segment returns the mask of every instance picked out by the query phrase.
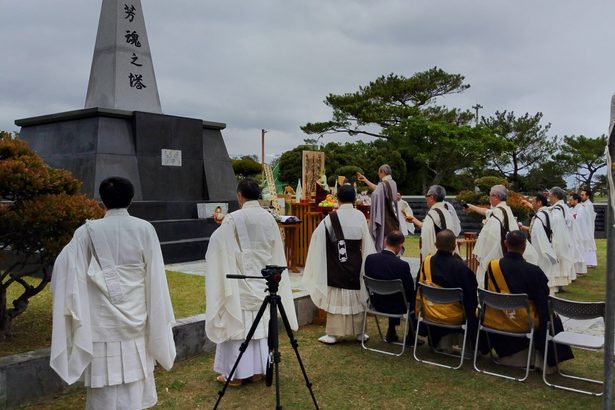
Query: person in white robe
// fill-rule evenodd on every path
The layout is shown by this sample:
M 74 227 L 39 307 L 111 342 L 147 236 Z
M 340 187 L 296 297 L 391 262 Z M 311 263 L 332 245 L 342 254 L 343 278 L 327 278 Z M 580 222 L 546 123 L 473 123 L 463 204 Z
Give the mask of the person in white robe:
M 549 192 L 549 201 L 551 204 L 550 210 L 553 233 L 552 240 L 553 247 L 557 255 L 559 263 L 559 271 L 555 278 L 555 285 L 561 288 L 569 284 L 576 279 L 576 274 L 574 265 L 575 261 L 575 248 L 573 243 L 572 228 L 573 216 L 565 201 L 566 197 L 566 193 L 562 188 L 554 187 Z
M 572 224 L 572 230 L 573 244 L 575 247 L 575 271 L 577 276 L 587 274 L 587 264 L 585 258 L 586 254 L 587 254 L 590 242 L 593 239 L 589 230 L 589 216 L 586 209 L 582 206 L 580 194 L 572 193 L 567 200 L 573 217 Z
M 454 233 L 457 238 L 460 234 L 462 229 L 461 226 L 461 222 L 455 208 L 452 203 L 451 203 L 447 201 L 443 201 L 443 203 L 444 207 L 448 210 L 451 215 L 451 218 L 452 226 L 447 229 L 451 230 Z
M 240 274 L 250 276 L 262 276 L 260 271 L 268 265 L 286 266 L 284 247 L 279 228 L 272 215 L 261 207 L 258 201 L 260 190 L 257 183 L 253 179 L 247 178 L 240 181 L 237 188 L 237 200 L 242 208 L 226 215 L 221 225 L 211 236 L 206 254 L 206 336 L 217 345 L 214 362 L 214 370 L 220 375 L 215 379 L 221 383 L 225 383 L 240 352 L 239 348 L 246 338 L 266 295 L 266 281 L 261 279 L 227 279 L 226 274 Z M 233 387 L 248 381 L 256 382 L 262 379 L 266 371 L 269 352 L 267 341 L 270 312 L 267 308 L 229 383 Z M 297 320 L 288 273 L 286 269 L 282 274 L 278 292 L 292 329 L 298 330 Z
M 468 203 L 467 209 L 481 214 L 485 216 L 484 224 L 478 236 L 473 253 L 477 258 L 478 264 L 476 275 L 479 287 L 483 287 L 484 283 L 484 275 L 488 265 L 491 260 L 503 258 L 505 252 L 503 239 L 507 232 L 519 230 L 517 221 L 506 201 L 508 198 L 508 191 L 506 187 L 502 185 L 496 185 L 491 188 L 489 198 L 491 209 L 486 209 Z M 536 265 L 538 261 L 538 256 L 532 245 L 528 243 L 523 254 L 524 259 L 528 262 Z
M 351 186 L 345 185 L 339 188 L 338 193 L 339 208 L 335 213 L 338 218 L 348 254 L 344 253 L 344 264 L 350 264 L 353 272 L 343 271 L 339 264 L 327 260 L 338 256 L 327 250 L 327 244 L 334 237 L 338 240 L 331 214 L 324 218 L 314 231 L 310 243 L 303 275 L 303 283 L 313 302 L 317 307 L 327 312 L 326 327 L 326 334 L 319 339 L 322 343 L 333 344 L 337 342 L 339 337 L 350 336 L 356 337 L 360 341 L 369 337 L 362 334 L 362 326 L 363 314 L 367 300 L 367 295 L 363 279 L 365 259 L 376 251 L 364 214 L 353 207 L 355 193 Z M 348 286 L 344 283 L 332 287 L 330 281 L 334 280 L 342 282 L 338 277 L 343 276 L 352 276 L 349 281 L 354 281 L 354 286 Z M 354 242 L 352 252 L 348 242 Z M 340 271 L 330 271 L 335 269 Z
M 377 185 L 371 182 L 363 175 L 359 173 L 357 179 L 366 184 L 369 189 L 373 191 L 371 195 L 371 202 L 369 226 L 370 233 L 377 251 L 380 252 L 384 249 L 384 239 L 387 234 L 394 230 L 399 230 L 403 220 L 403 216 L 399 209 L 399 205 L 397 199 L 397 186 L 392 177 L 392 172 L 391 167 L 387 164 L 383 164 L 378 171 L 378 176 L 380 181 Z
M 557 256 L 551 242 L 552 231 L 551 228 L 550 215 L 548 209 L 549 202 L 546 196 L 539 193 L 532 199 L 531 204 L 535 214 L 533 216 L 529 227 L 520 225 L 520 229 L 530 233 L 531 244 L 536 250 L 538 259 L 537 264 L 545 274 L 548 280 L 548 284 L 551 294 L 555 293 L 557 289 L 555 285 L 555 276 L 559 269 L 558 264 Z
M 595 240 L 595 227 L 596 213 L 594 209 L 594 206 L 591 200 L 591 191 L 587 188 L 583 188 L 580 193 L 581 198 L 583 207 L 587 210 L 588 216 L 588 230 L 589 230 L 591 239 L 589 243 L 587 248 L 587 252 L 585 256 L 585 261 L 589 269 L 597 267 L 596 245 Z
M 399 205 L 399 209 L 401 213 L 402 218 L 400 218 L 400 230 L 404 236 L 412 235 L 415 231 L 415 227 L 413 223 L 409 222 L 412 217 L 414 213 L 408 202 L 402 199 L 402 194 L 399 192 L 397 192 L 397 198 Z
M 439 185 L 432 185 L 428 190 L 425 196 L 426 203 L 429 209 L 423 221 L 418 220 L 414 215 L 410 220 L 412 223 L 421 229 L 421 247 L 420 252 L 422 261 L 429 255 L 433 255 L 437 252 L 436 243 L 436 237 L 437 233 L 444 229 L 453 230 L 453 219 L 450 212 L 445 206 L 443 202 L 446 195 L 445 189 Z
M 168 370 L 172 367 L 176 354 L 172 328 L 175 321 L 171 303 L 160 245 L 155 230 L 149 222 L 130 216 L 127 210 L 134 193 L 133 185 L 126 178 L 112 177 L 102 182 L 98 191 L 107 209 L 104 218 L 87 222 L 76 230 L 72 239 L 56 259 L 52 275 L 53 319 L 50 366 L 68 385 L 82 379 L 87 389 L 86 409 L 142 409 L 155 406 L 157 399 L 153 370 L 156 361 Z

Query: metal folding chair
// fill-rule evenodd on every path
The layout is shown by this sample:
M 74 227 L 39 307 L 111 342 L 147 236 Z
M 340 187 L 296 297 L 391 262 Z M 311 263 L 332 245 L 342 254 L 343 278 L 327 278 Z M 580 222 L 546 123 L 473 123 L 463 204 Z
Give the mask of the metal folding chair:
M 474 369 L 479 372 L 512 380 L 521 381 L 525 381 L 529 374 L 533 354 L 534 326 L 532 315 L 530 313 L 529 300 L 527 294 L 506 294 L 493 292 L 478 288 L 479 312 L 479 319 L 477 335 L 475 346 L 473 362 Z M 501 373 L 487 371 L 479 368 L 477 364 L 479 340 L 481 331 L 485 332 L 489 346 L 489 350 L 491 358 L 494 363 L 491 346 L 489 342 L 489 333 L 513 337 L 529 339 L 529 344 L 527 360 L 524 377 L 520 378 L 514 377 Z M 526 309 L 528 321 L 526 332 L 514 332 L 487 326 L 484 325 L 485 309 L 487 307 L 504 312 L 519 309 Z
M 367 326 L 367 315 L 370 314 L 374 316 L 379 334 L 382 341 L 386 341 L 383 335 L 379 324 L 378 317 L 383 316 L 389 318 L 397 318 L 404 322 L 403 338 L 401 343 L 396 342 L 392 344 L 403 346 L 399 353 L 367 347 L 363 338 L 362 345 L 364 349 L 390 355 L 401 356 L 405 351 L 408 328 L 413 331 L 413 326 L 411 320 L 412 308 L 405 293 L 403 283 L 401 279 L 387 280 L 382 280 L 364 276 L 364 280 L 369 297 L 367 306 L 364 314 L 362 331 L 365 335 Z M 401 294 L 403 298 L 403 305 L 399 308 L 405 313 L 389 313 L 383 312 L 377 309 L 372 302 L 372 297 L 375 295 L 390 296 L 396 294 Z
M 467 319 L 464 311 L 463 321 L 457 324 L 447 324 L 436 322 L 425 317 L 423 307 L 425 303 L 429 303 L 433 305 L 443 304 L 450 304 L 458 302 L 463 303 L 463 290 L 460 288 L 440 288 L 432 287 L 423 283 L 418 283 L 418 287 L 417 291 L 423 299 L 423 303 L 417 314 L 417 325 L 413 353 L 414 358 L 419 362 L 435 365 L 441 367 L 452 369 L 459 369 L 463 364 L 468 330 Z M 454 330 L 458 329 L 463 331 L 463 340 L 460 355 L 460 360 L 458 366 L 451 366 L 436 362 L 420 359 L 417 355 L 418 335 L 421 324 L 427 325 L 428 334 L 431 326 Z M 454 354 L 442 353 L 448 356 L 457 357 Z
M 579 333 L 565 331 L 555 334 L 554 322 L 553 318 L 555 313 L 568 318 L 579 320 L 588 320 L 600 317 L 604 320 L 605 314 L 605 302 L 579 302 L 566 300 L 551 296 L 549 298 L 549 322 L 548 329 L 545 340 L 545 352 L 547 352 L 548 343 L 551 341 L 555 344 L 561 344 L 585 349 L 598 351 L 603 349 L 604 345 L 604 337 L 601 337 Z M 594 392 L 551 383 L 547 379 L 546 371 L 547 365 L 547 355 L 545 354 L 543 365 L 543 380 L 548 386 L 570 391 L 582 393 L 595 396 L 601 396 L 603 392 Z M 594 384 L 603 385 L 602 381 L 570 375 L 562 372 L 559 367 L 556 347 L 554 349 L 557 371 L 560 376 L 574 380 L 578 380 Z

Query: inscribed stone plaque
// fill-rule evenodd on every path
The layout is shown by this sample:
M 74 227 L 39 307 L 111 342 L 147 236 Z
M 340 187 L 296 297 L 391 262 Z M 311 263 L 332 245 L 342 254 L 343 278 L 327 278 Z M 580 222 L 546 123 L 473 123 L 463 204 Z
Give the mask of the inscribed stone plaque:
M 182 150 L 161 149 L 161 154 L 162 166 L 173 166 L 182 167 Z

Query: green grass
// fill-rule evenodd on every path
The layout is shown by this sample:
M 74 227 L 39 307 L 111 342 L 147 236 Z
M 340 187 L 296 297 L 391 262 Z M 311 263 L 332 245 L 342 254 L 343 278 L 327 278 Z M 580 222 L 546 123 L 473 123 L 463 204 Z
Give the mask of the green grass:
M 355 342 L 342 343 L 334 346 L 326 346 L 317 342 L 317 338 L 324 333 L 324 326 L 311 325 L 301 328 L 296 334 L 300 347 L 300 352 L 322 409 L 399 409 L 408 408 L 531 409 L 535 408 L 588 409 L 601 408 L 600 399 L 548 388 L 536 372 L 524 383 L 513 382 L 477 373 L 473 370 L 470 362 L 466 362 L 461 370 L 455 371 L 417 363 L 409 350 L 400 358 L 365 351 Z M 220 386 L 214 381 L 213 354 L 207 354 L 177 363 L 170 372 L 158 370 L 156 374 L 159 399 L 158 409 L 192 409 L 213 407 Z M 50 330 L 50 298 L 48 289 L 32 300 L 27 312 L 16 319 L 14 326 L 17 336 L 7 341 L 0 341 L 0 354 L 9 354 L 48 346 Z M 313 408 L 300 371 L 286 337 L 281 335 L 280 343 L 283 356 L 281 367 L 282 401 L 284 408 L 301 409 Z M 204 291 L 203 278 L 174 272 L 167 272 L 175 313 L 178 318 L 204 312 Z M 600 300 L 604 298 L 606 240 L 597 240 L 599 267 L 567 287 L 561 297 L 578 300 Z M 275 390 L 260 384 L 228 390 L 221 404 L 221 409 L 268 409 L 274 406 Z M 564 364 L 564 370 L 590 377 L 601 378 L 603 356 L 599 353 L 575 351 L 576 359 Z M 24 409 L 78 409 L 84 407 L 85 392 L 79 388 Z M 409 237 L 406 242 L 406 256 L 418 256 L 418 237 Z M 371 345 L 380 344 L 376 340 L 377 333 L 371 319 L 369 332 L 372 336 Z M 434 357 L 424 346 L 420 353 Z M 491 366 L 484 359 L 482 365 Z
M 474 372 L 470 361 L 466 361 L 461 370 L 455 371 L 419 363 L 414 360 L 410 349 L 400 357 L 393 357 L 363 350 L 359 343 L 350 341 L 331 346 L 320 344 L 316 339 L 325 332 L 323 326 L 310 325 L 302 328 L 296 335 L 299 342 L 299 350 L 321 409 L 428 409 L 432 408 L 497 409 L 528 409 L 541 408 L 574 409 L 599 409 L 601 404 L 600 399 L 548 388 L 543 382 L 539 373 L 533 371 L 528 380 L 522 384 Z M 176 364 L 170 372 L 158 370 L 156 376 L 160 409 L 183 409 L 212 408 L 221 385 L 214 381 L 216 374 L 212 369 L 214 354 L 208 354 L 193 358 Z M 282 359 L 280 369 L 282 406 L 288 409 L 312 409 L 311 400 L 300 370 L 287 338 L 280 336 Z M 275 402 L 275 387 L 268 388 L 262 383 L 228 389 L 220 405 L 220 409 L 272 409 Z M 43 410 L 84 408 L 84 389 L 77 390 L 26 408 Z M 566 364 L 567 369 L 578 374 L 600 377 L 601 355 L 581 351 L 576 360 Z M 377 334 L 370 319 L 370 345 L 374 345 Z M 424 347 L 420 347 L 420 354 L 435 357 Z M 481 359 L 482 366 L 489 365 L 486 359 Z
M 0 356 L 30 351 L 50 346 L 51 340 L 51 308 L 52 304 L 50 286 L 47 286 L 43 291 L 30 300 L 27 310 L 22 314 L 13 320 L 12 326 L 13 336 L 6 338 L 0 339 Z M 205 311 L 204 281 L 203 277 L 168 271 L 167 276 L 173 306 L 176 318 L 192 316 Z M 7 299 L 12 301 L 23 290 L 17 285 L 8 288 Z M 36 282 L 28 278 L 31 283 Z

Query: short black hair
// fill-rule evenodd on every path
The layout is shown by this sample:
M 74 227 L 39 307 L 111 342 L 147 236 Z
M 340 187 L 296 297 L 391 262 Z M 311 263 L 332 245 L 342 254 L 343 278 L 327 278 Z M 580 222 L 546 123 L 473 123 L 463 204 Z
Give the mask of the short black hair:
M 399 246 L 399 245 L 404 243 L 405 239 L 404 235 L 398 230 L 393 230 L 386 235 L 385 240 L 386 243 L 392 246 Z
M 506 238 L 506 242 L 507 246 L 510 250 L 514 250 L 518 251 L 526 246 L 527 238 L 524 232 L 519 230 L 515 230 L 507 233 Z
M 541 193 L 537 193 L 535 196 L 535 201 L 539 201 L 544 206 L 548 206 L 549 204 L 548 198 L 543 194 Z
M 127 208 L 132 201 L 134 194 L 134 188 L 132 183 L 128 179 L 117 176 L 113 176 L 102 181 L 99 187 L 99 194 L 106 208 L 110 209 Z
M 590 188 L 586 186 L 583 186 L 580 191 L 583 192 L 585 192 L 588 197 L 590 197 L 592 196 L 592 192 Z
M 581 196 L 577 193 L 574 193 L 570 194 L 570 197 L 576 201 L 579 202 L 581 202 Z
M 338 187 L 337 193 L 338 201 L 342 203 L 354 203 L 354 202 L 356 198 L 356 193 L 354 187 L 350 185 L 343 185 Z
M 447 229 L 442 229 L 436 236 L 436 240 L 435 244 L 437 249 L 440 250 L 452 252 L 456 250 L 456 236 L 451 230 Z
M 238 183 L 237 188 L 237 192 L 241 194 L 246 200 L 258 200 L 260 196 L 260 189 L 257 182 L 251 178 L 244 178 Z

